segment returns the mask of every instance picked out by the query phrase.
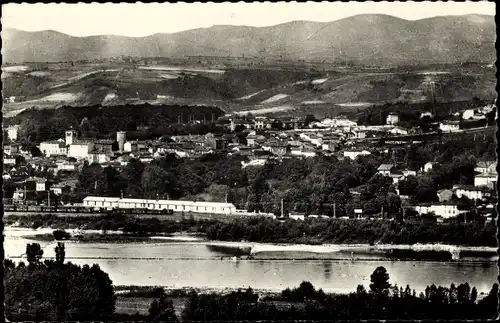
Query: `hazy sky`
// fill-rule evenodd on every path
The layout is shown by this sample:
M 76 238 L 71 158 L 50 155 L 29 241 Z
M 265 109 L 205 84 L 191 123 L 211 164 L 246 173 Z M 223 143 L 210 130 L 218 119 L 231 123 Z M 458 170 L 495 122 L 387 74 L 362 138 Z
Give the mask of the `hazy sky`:
M 75 36 L 82 36 L 104 34 L 112 34 L 130 36 L 142 36 L 158 33 L 169 33 L 196 28 L 204 28 L 216 25 L 270 26 L 294 20 L 306 20 L 327 22 L 358 14 L 373 13 L 387 14 L 410 20 L 444 15 L 481 14 L 495 15 L 495 3 L 483 1 L 484 2 L 446 2 L 430 3 L 405 2 L 393 3 L 387 2 L 313 3 L 268 3 L 188 4 L 184 3 L 146 4 L 12 4 L 2 5 L 2 20 L 3 28 L 15 28 L 28 31 L 34 31 L 51 29 Z

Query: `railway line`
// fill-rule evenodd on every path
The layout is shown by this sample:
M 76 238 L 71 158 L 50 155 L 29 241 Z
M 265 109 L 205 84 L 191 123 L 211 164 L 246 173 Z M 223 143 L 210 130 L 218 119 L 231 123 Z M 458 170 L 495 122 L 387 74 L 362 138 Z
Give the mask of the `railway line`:
M 20 213 L 46 213 L 57 214 L 62 216 L 66 215 L 74 216 L 79 215 L 88 216 L 110 214 L 144 215 L 172 215 L 174 214 L 173 210 L 164 210 L 142 209 L 138 208 L 134 209 L 128 209 L 118 208 L 110 210 L 107 208 L 103 208 L 95 207 L 91 208 L 82 206 L 43 206 L 21 205 L 14 205 L 4 205 L 4 211 L 6 215 Z

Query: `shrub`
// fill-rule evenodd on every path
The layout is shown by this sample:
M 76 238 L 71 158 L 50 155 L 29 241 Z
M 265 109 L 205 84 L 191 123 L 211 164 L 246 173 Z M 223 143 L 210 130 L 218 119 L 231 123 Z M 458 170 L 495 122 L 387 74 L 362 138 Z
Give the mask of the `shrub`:
M 72 236 L 69 233 L 63 230 L 57 230 L 53 231 L 54 240 L 67 240 Z

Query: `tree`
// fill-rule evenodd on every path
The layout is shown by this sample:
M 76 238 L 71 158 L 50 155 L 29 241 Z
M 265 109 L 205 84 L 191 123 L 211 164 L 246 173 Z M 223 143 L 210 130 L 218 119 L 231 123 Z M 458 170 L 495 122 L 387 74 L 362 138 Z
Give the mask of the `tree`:
M 26 248 L 26 254 L 27 260 L 30 265 L 37 264 L 38 264 L 43 255 L 43 251 L 38 243 L 31 243 L 33 244 L 28 244 Z
M 478 295 L 476 287 L 473 287 L 471 293 L 471 299 L 470 299 L 472 303 L 475 303 L 477 299 L 477 295 Z
M 173 322 L 177 322 L 178 320 L 177 315 L 176 317 L 175 311 L 172 300 L 167 299 L 165 295 L 161 295 L 159 299 L 152 302 L 149 311 L 149 316 L 152 321 Z
M 298 291 L 300 296 L 305 300 L 311 300 L 315 294 L 315 289 L 313 285 L 310 282 L 304 281 L 299 285 Z
M 150 164 L 145 167 L 143 172 L 141 181 L 142 187 L 146 197 L 152 198 L 156 198 L 157 196 L 164 195 L 166 186 L 169 184 L 168 178 L 168 174 L 165 170 L 160 167 L 156 165 Z
M 306 116 L 304 122 L 306 126 L 310 124 L 311 123 L 318 121 L 318 120 L 313 114 L 309 114 L 307 115 Z
M 35 261 L 38 265 L 25 267 L 22 262 L 16 267 L 9 266 L 5 272 L 5 311 L 7 319 L 11 321 L 34 321 L 99 320 L 108 320 L 114 312 L 116 299 L 111 281 L 108 275 L 101 270 L 96 264 L 90 267 L 86 264 L 82 267 L 69 263 L 64 264 L 64 245 L 58 244 L 56 251 L 56 262 L 47 259 L 43 263 L 39 262 L 42 254 L 40 247 L 35 244 L 27 245 L 27 254 L 31 265 Z
M 478 304 L 479 309 L 478 310 L 481 314 L 481 318 L 496 318 L 498 315 L 499 290 L 499 284 L 495 283 L 487 296 L 481 300 Z
M 366 290 L 364 286 L 364 285 L 359 284 L 361 285 L 359 285 L 357 286 L 356 293 L 358 295 L 363 295 L 367 294 Z
M 56 249 L 55 247 L 56 259 L 56 263 L 60 265 L 64 264 L 65 256 L 65 248 L 64 243 L 60 242 L 58 242 Z
M 379 267 L 375 269 L 375 270 L 370 277 L 371 279 L 370 289 L 371 293 L 372 293 L 377 296 L 388 296 L 389 294 L 389 289 L 391 285 L 389 283 L 389 274 L 388 274 L 386 269 L 382 266 Z

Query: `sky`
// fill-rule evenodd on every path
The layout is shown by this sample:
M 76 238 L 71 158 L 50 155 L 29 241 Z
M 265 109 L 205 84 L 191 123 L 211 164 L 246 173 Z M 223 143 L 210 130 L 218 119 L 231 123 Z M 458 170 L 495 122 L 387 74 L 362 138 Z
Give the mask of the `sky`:
M 405 19 L 412 20 L 445 15 L 480 14 L 495 15 L 495 3 L 486 1 L 476 2 L 466 2 L 370 2 L 272 3 L 216 3 L 114 4 L 110 3 L 96 4 L 8 4 L 2 5 L 2 28 L 13 28 L 29 31 L 54 30 L 74 36 L 82 36 L 111 34 L 136 37 L 160 33 L 170 33 L 197 28 L 207 28 L 214 25 L 241 25 L 261 27 L 274 25 L 296 20 L 306 20 L 322 22 L 328 22 L 359 14 L 375 13 L 391 15 Z

